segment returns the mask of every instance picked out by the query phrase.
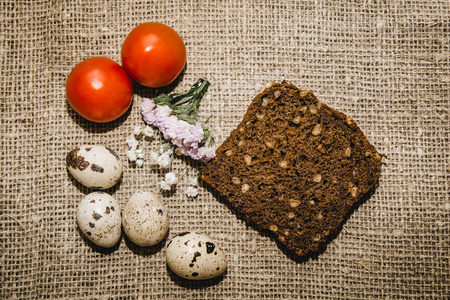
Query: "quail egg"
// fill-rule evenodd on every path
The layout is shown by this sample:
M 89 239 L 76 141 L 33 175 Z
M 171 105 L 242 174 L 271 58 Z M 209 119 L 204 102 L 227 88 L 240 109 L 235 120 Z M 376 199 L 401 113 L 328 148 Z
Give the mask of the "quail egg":
M 169 224 L 167 213 L 165 207 L 159 198 L 153 193 L 143 191 L 139 191 L 132 195 L 132 196 L 124 207 L 122 218 L 122 222 L 125 233 L 131 241 L 140 246 L 152 246 L 162 241 L 168 232 Z
M 224 253 L 222 251 L 217 245 L 217 243 L 205 235 L 192 232 L 184 232 L 174 237 L 169 243 L 166 252 L 166 261 L 170 269 L 179 276 L 187 279 L 196 280 L 210 279 L 220 275 L 227 269 L 227 260 Z
M 114 246 L 119 241 L 121 234 L 121 223 L 120 208 L 118 202 L 110 195 L 106 193 L 98 191 L 86 195 L 83 200 L 79 203 L 77 213 L 77 222 L 80 229 L 84 235 L 96 245 L 107 248 Z
M 110 148 L 100 145 L 82 145 L 72 150 L 67 154 L 66 159 L 67 167 L 70 173 L 75 179 L 88 188 L 97 189 L 107 189 L 115 185 L 120 179 L 122 174 L 123 166 L 117 153 Z

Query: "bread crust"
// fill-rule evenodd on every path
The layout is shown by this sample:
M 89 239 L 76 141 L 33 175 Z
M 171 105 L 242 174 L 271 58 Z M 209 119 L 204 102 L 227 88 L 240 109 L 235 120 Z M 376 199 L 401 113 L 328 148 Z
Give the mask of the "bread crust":
M 316 251 L 336 233 L 356 203 L 371 191 L 379 179 L 382 157 L 371 144 L 352 118 L 320 102 L 309 89 L 300 89 L 286 82 L 273 84 L 262 91 L 252 101 L 242 121 L 217 150 L 216 157 L 205 165 L 199 172 L 200 178 L 227 201 L 233 210 L 258 229 L 272 231 L 274 237 L 291 252 L 300 256 Z

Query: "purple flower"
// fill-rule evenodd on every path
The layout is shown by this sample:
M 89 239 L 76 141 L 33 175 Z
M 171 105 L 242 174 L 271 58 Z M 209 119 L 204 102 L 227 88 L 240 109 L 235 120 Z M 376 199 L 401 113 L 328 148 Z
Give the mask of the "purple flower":
M 170 116 L 172 112 L 171 108 L 166 105 L 157 105 L 155 111 L 156 117 L 159 118 L 169 117 Z
M 208 89 L 209 83 L 206 79 L 199 79 L 191 88 L 187 93 L 179 94 L 178 93 L 169 95 L 161 94 L 153 100 L 146 98 L 143 99 L 141 110 L 144 120 L 150 125 L 157 127 L 160 131 L 165 139 L 171 142 L 181 154 L 187 155 L 195 159 L 207 159 L 215 157 L 215 150 L 210 146 L 215 142 L 210 131 L 206 126 L 199 122 L 197 114 L 201 99 Z M 139 135 L 143 131 L 139 127 Z M 208 118 L 205 123 L 210 119 Z
M 215 157 L 215 152 L 213 148 L 209 147 L 199 147 L 204 138 L 205 133 L 200 122 L 198 122 L 194 125 L 190 124 L 185 121 L 178 119 L 172 112 L 171 108 L 165 105 L 155 105 L 154 102 L 148 99 L 144 99 L 141 110 L 144 120 L 149 124 L 158 127 L 165 139 L 171 141 L 176 146 L 177 146 L 181 153 L 197 160 L 202 159 L 209 159 Z
M 155 104 L 153 101 L 147 98 L 143 98 L 143 101 L 141 105 L 141 114 L 142 114 L 145 121 L 146 122 L 151 125 L 154 125 L 154 123 L 156 119 L 155 110 L 154 110 L 156 105 Z
M 162 133 L 165 139 L 169 140 L 178 147 L 198 148 L 198 144 L 201 143 L 204 137 L 204 133 L 200 123 L 196 125 L 192 125 L 184 121 L 180 120 L 174 116 L 168 116 L 170 117 L 157 118 L 156 124 Z
M 215 157 L 215 149 L 212 147 L 189 148 L 187 148 L 189 147 L 181 147 L 177 149 L 179 150 L 181 154 L 188 156 L 196 160 L 206 160 L 211 159 Z
M 177 136 L 178 118 L 174 116 L 170 116 L 166 117 L 158 117 L 154 125 L 155 125 L 159 128 L 163 135 L 166 140 L 173 140 L 177 139 Z
M 198 149 L 198 155 L 200 158 L 198 159 L 205 159 L 205 160 L 214 158 L 215 156 L 215 148 L 213 147 L 202 147 Z
M 187 124 L 189 125 L 189 134 L 184 136 L 183 145 L 187 147 L 192 147 L 197 148 L 199 143 L 203 140 L 204 136 L 204 132 L 200 122 L 198 122 L 194 125 Z

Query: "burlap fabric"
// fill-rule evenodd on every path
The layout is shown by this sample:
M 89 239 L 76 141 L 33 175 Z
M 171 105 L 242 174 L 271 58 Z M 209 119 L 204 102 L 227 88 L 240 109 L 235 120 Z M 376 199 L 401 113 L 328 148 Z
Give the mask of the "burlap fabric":
M 1 100 L 0 215 L 0 298 L 10 299 L 61 298 L 244 299 L 444 299 L 450 297 L 449 245 L 450 211 L 449 189 L 450 7 L 449 1 L 238 1 L 234 0 L 218 1 L 2 1 L 0 5 Z M 143 96 L 154 96 L 157 92 L 136 85 L 134 103 L 129 113 L 117 121 L 106 125 L 96 125 L 85 121 L 68 106 L 64 86 L 69 72 L 81 60 L 94 56 L 107 56 L 120 63 L 120 47 L 127 33 L 135 26 L 147 20 L 166 23 L 178 31 L 186 43 L 188 54 L 186 71 L 171 90 L 184 91 L 200 77 L 208 78 L 212 85 L 202 103 L 201 118 L 214 114 L 209 123 L 219 145 L 239 122 L 256 91 L 268 81 L 286 80 L 298 86 L 309 87 L 325 103 L 353 117 L 380 152 L 386 154 L 379 186 L 371 197 L 354 211 L 339 234 L 319 256 L 299 261 L 286 256 L 269 237 L 260 234 L 234 215 L 223 202 L 202 185 L 197 199 L 187 198 L 184 192 L 196 165 L 178 157 L 172 167 L 183 174 L 175 191 L 162 197 L 170 212 L 170 238 L 186 229 L 202 232 L 217 240 L 229 259 L 228 272 L 221 278 L 204 282 L 191 282 L 179 279 L 167 269 L 165 259 L 166 241 L 155 247 L 139 248 L 123 237 L 118 246 L 108 251 L 102 250 L 83 239 L 76 225 L 76 206 L 89 190 L 76 183 L 66 170 L 65 154 L 78 144 L 105 144 L 117 150 L 125 163 L 127 147 L 125 140 L 136 124 L 142 124 L 139 108 Z M 157 191 L 163 171 L 149 164 L 137 169 L 126 163 L 122 183 L 109 191 L 121 205 L 138 189 Z

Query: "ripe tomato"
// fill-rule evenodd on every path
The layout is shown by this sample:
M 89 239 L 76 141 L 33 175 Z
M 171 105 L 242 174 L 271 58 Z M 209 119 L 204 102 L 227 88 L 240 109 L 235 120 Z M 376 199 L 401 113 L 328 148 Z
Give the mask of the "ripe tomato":
M 92 57 L 81 62 L 72 70 L 67 79 L 66 84 L 66 92 L 67 98 L 70 104 L 80 115 L 89 120 L 95 122 L 103 123 L 115 120 L 125 113 L 132 101 L 133 91 L 132 82 L 122 67 L 114 61 L 105 57 Z
M 186 49 L 183 41 L 176 31 L 167 25 L 155 22 L 148 22 L 137 26 L 130 32 L 124 41 L 121 51 L 122 64 L 129 76 L 142 85 L 155 88 L 165 86 L 174 81 L 184 68 L 186 61 Z

